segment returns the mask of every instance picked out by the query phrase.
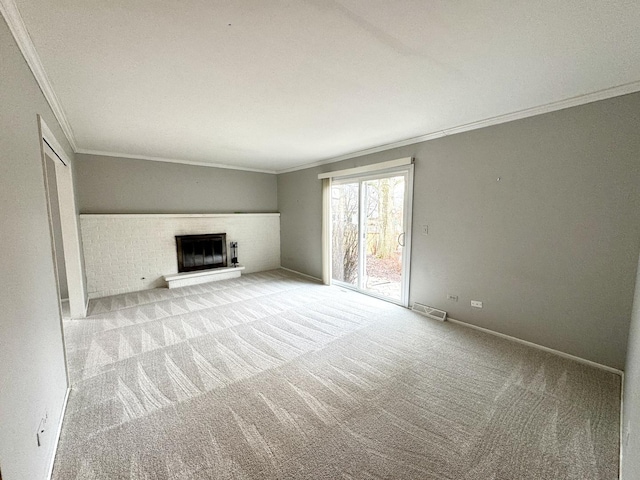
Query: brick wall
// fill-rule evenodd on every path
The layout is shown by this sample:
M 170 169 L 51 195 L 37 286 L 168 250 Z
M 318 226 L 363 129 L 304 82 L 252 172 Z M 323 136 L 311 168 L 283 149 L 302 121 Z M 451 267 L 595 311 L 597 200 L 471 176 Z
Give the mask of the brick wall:
M 246 267 L 245 273 L 267 270 L 280 267 L 280 214 L 271 214 L 211 214 L 203 215 L 111 214 L 107 215 L 87 214 L 80 215 L 81 232 L 83 241 L 88 293 L 90 298 L 98 297 L 165 286 L 164 275 L 177 273 L 177 265 L 175 235 L 227 233 L 227 242 L 238 241 L 239 262 Z

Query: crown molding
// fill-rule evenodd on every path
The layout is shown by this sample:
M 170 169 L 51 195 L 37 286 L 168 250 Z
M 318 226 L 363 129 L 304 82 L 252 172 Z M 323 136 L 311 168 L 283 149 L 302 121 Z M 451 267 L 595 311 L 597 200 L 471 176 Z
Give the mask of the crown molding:
M 640 91 L 640 80 L 621 85 L 522 110 L 432 132 L 402 140 L 348 153 L 338 156 L 279 170 L 260 169 L 223 164 L 182 160 L 151 156 L 124 154 L 83 149 L 79 149 L 70 123 L 48 77 L 21 15 L 14 0 L 0 0 L 0 12 L 5 19 L 16 42 L 60 126 L 74 152 L 78 153 L 192 165 L 273 174 L 283 174 L 315 167 L 422 142 L 486 127 L 539 115 L 610 98 Z
M 460 133 L 535 116 L 585 104 L 633 93 L 640 91 L 640 80 L 618 86 L 600 90 L 587 94 L 581 95 L 535 107 L 530 108 L 465 124 L 390 143 L 314 162 L 276 171 L 277 174 L 283 174 L 320 166 L 362 156 L 422 142 Z
M 188 165 L 209 167 L 245 171 L 260 173 L 273 174 L 278 173 L 274 170 L 261 169 L 214 163 L 184 160 L 142 155 L 135 155 L 122 153 L 101 151 L 82 149 L 78 149 L 75 153 L 99 156 L 116 157 L 126 159 L 132 159 L 158 162 L 182 164 Z
M 60 102 L 54 90 L 48 77 L 21 15 L 14 0 L 0 0 L 0 12 L 5 19 L 12 34 L 21 52 L 33 74 L 43 94 L 50 106 L 62 130 L 74 152 L 77 150 L 77 145 L 73 131 Z

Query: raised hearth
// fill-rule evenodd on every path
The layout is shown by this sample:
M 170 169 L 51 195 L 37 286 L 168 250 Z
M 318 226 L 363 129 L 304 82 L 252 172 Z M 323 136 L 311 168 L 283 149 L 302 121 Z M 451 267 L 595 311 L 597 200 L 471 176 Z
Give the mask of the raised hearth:
M 243 266 L 238 266 L 236 267 L 228 267 L 190 272 L 186 272 L 170 275 L 165 275 L 164 278 L 167 284 L 168 288 L 175 288 L 222 280 L 240 277 L 242 272 L 246 268 Z

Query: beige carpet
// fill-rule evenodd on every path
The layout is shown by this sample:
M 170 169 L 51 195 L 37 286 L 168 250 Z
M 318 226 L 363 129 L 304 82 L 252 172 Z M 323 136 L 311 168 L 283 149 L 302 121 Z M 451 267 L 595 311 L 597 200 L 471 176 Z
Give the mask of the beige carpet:
M 450 323 L 439 323 L 394 305 L 334 287 L 324 287 L 280 270 L 175 290 L 159 289 L 91 301 L 89 318 L 64 322 L 73 385 L 54 469 L 54 479 L 474 479 L 617 479 L 620 380 L 617 376 Z

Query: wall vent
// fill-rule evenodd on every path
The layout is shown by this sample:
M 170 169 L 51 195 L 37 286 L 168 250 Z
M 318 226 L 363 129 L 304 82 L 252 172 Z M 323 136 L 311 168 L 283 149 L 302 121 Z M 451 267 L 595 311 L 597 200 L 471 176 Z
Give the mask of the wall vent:
M 412 307 L 412 310 L 417 312 L 430 318 L 441 321 L 445 321 L 447 316 L 447 312 L 416 302 L 415 301 Z

